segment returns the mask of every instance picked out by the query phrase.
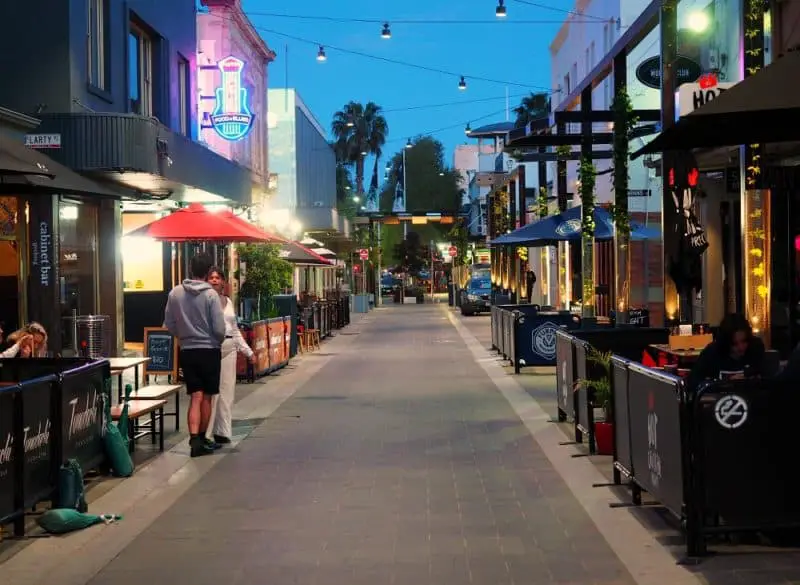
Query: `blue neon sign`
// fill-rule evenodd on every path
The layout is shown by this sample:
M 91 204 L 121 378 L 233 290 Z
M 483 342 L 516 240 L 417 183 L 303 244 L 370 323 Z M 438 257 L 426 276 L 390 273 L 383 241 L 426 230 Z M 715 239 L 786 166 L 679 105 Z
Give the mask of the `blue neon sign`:
M 216 106 L 210 117 L 211 123 L 218 135 L 227 141 L 237 141 L 242 139 L 250 132 L 255 116 L 249 111 L 247 89 L 243 87 L 241 78 L 245 63 L 236 57 L 230 56 L 218 62 L 218 67 L 221 73 L 221 85 L 216 90 Z

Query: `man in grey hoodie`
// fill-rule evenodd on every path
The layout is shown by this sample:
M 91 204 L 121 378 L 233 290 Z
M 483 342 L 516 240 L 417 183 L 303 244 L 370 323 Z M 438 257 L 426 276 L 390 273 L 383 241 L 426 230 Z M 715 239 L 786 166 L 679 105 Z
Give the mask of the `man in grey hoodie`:
M 212 409 L 212 397 L 219 393 L 221 362 L 221 346 L 224 340 L 226 330 L 222 305 L 219 294 L 205 281 L 213 262 L 207 254 L 198 254 L 191 259 L 190 266 L 191 279 L 186 279 L 169 293 L 165 311 L 164 326 L 179 340 L 180 354 L 180 364 L 190 401 L 188 413 L 188 424 L 190 435 L 191 457 L 213 453 L 214 447 L 206 442 L 205 437 Z

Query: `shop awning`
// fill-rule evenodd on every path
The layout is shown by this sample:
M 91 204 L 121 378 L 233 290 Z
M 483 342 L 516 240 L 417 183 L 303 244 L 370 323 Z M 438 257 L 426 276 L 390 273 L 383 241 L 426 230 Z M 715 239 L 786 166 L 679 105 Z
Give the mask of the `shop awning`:
M 644 147 L 633 153 L 632 157 L 671 150 L 687 150 L 695 148 L 713 148 L 727 146 L 795 141 L 800 140 L 800 94 L 795 86 L 800 76 L 800 52 L 792 52 L 778 59 L 758 73 L 733 86 L 710 102 L 682 118 Z
M 91 195 L 103 197 L 120 198 L 125 195 L 123 191 L 104 186 L 73 171 L 40 152 L 30 148 L 7 136 L 0 134 L 0 193 L 26 194 L 45 193 L 80 195 Z

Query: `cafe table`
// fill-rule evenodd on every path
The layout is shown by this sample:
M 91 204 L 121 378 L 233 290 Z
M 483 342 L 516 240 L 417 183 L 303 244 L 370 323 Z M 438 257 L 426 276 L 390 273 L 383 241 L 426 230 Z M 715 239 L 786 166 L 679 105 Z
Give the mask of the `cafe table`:
M 122 402 L 123 398 L 123 373 L 129 369 L 134 368 L 134 391 L 139 390 L 139 366 L 151 361 L 149 357 L 113 357 L 108 359 L 112 376 L 117 376 L 118 380 L 118 402 Z
M 693 363 L 697 360 L 704 348 L 682 349 L 675 349 L 670 347 L 669 344 L 651 344 L 650 347 L 672 359 L 679 364 Z

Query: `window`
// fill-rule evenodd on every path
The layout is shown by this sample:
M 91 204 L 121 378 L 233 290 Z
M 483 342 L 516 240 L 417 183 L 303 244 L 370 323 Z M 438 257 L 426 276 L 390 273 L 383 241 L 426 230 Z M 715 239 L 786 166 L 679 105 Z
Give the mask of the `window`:
M 179 107 L 179 129 L 180 133 L 186 136 L 190 135 L 190 129 L 191 119 L 189 103 L 190 81 L 190 70 L 188 60 L 179 55 L 178 60 Z
M 609 25 L 605 23 L 603 30 L 603 51 L 604 55 L 608 54 L 610 50 L 609 39 Z
M 588 46 L 585 50 L 585 74 L 587 77 L 591 70 L 592 65 L 590 61 L 590 50 Z
M 594 68 L 597 63 L 596 58 L 596 50 L 595 41 L 592 41 L 590 47 L 590 62 L 591 68 Z
M 578 78 L 579 80 L 578 73 L 577 62 L 574 62 L 572 66 L 572 70 L 570 76 L 572 82 L 577 85 Z
M 106 0 L 88 0 L 87 45 L 87 71 L 89 84 L 99 89 L 108 90 L 107 57 L 107 39 L 106 35 L 107 25 L 107 19 Z
M 153 46 L 151 38 L 141 29 L 133 24 L 131 24 L 129 36 L 128 57 L 129 90 L 130 112 L 144 116 L 153 116 Z
M 564 85 L 565 97 L 571 93 L 570 77 L 569 73 L 564 76 Z

